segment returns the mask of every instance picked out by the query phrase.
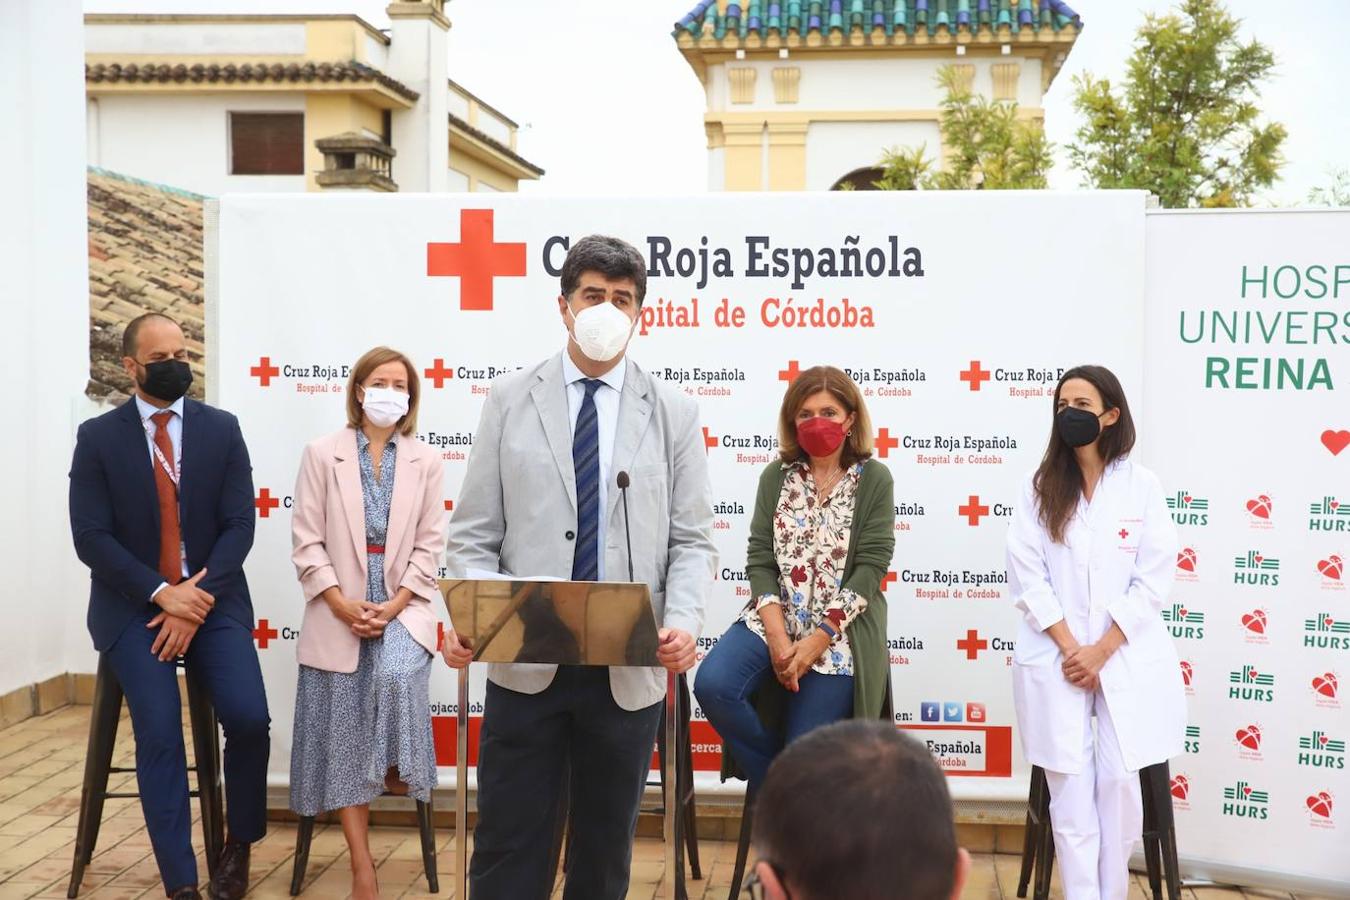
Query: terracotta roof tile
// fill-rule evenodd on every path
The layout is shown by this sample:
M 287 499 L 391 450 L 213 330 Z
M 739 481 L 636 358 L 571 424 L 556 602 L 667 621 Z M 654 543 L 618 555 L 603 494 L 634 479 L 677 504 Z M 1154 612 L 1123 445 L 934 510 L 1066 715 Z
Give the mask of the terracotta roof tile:
M 125 325 L 136 316 L 149 311 L 162 312 L 177 319 L 183 325 L 195 378 L 190 395 L 199 399 L 205 394 L 204 339 L 204 291 L 202 286 L 203 218 L 201 196 L 90 167 L 88 174 L 89 262 L 91 349 L 90 397 L 115 399 L 128 395 L 132 385 L 122 370 L 120 342 Z
M 86 82 L 90 84 L 109 83 L 284 83 L 345 82 L 379 84 L 411 101 L 416 101 L 420 94 L 377 69 L 355 61 L 277 64 L 227 63 L 166 64 L 108 63 L 85 64 Z

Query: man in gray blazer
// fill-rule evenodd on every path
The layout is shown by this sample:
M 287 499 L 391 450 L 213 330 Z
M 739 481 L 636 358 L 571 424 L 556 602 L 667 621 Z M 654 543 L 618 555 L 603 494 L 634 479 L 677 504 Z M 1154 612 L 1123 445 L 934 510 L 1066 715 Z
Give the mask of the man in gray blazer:
M 614 238 L 589 236 L 572 245 L 562 269 L 558 310 L 568 334 L 567 349 L 549 360 L 495 379 L 484 407 L 448 537 L 448 565 L 455 578 L 475 569 L 524 576 L 556 576 L 564 579 L 626 581 L 629 563 L 616 475 L 628 472 L 634 578 L 649 585 L 660 628 L 658 656 L 664 668 L 680 674 L 692 667 L 715 563 L 706 455 L 696 403 L 624 358 L 646 291 L 646 263 L 635 247 Z M 664 670 L 515 664 L 490 666 L 478 764 L 478 817 L 470 875 L 473 900 L 544 900 L 551 893 L 549 855 L 563 778 L 570 777 L 571 848 L 564 896 L 570 900 L 617 900 L 627 893 L 633 837 L 665 692 Z M 452 634 L 445 655 L 452 666 L 466 661 L 467 653 Z

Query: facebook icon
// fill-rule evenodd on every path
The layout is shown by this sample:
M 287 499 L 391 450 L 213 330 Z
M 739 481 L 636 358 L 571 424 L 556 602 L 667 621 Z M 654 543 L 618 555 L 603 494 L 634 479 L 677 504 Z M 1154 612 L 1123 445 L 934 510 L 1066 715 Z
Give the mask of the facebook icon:
M 961 702 L 948 702 L 944 704 L 943 717 L 944 721 L 949 722 L 959 722 L 963 721 L 963 710 Z
M 938 702 L 926 701 L 921 703 L 921 721 L 926 722 L 938 722 L 940 719 L 940 705 Z

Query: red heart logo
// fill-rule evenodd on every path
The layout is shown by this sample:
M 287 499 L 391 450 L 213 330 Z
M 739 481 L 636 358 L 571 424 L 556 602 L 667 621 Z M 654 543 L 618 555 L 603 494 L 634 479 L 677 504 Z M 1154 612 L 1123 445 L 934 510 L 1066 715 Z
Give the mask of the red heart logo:
M 800 585 L 809 579 L 803 565 L 799 565 L 792 568 L 790 572 L 790 576 L 794 586 Z
M 1252 678 L 1258 677 L 1258 672 L 1253 668 L 1249 668 L 1249 673 Z
M 1254 558 L 1255 563 L 1259 565 L 1263 562 L 1264 558 L 1263 555 L 1257 554 Z
M 1337 455 L 1348 446 L 1350 446 L 1350 431 L 1344 430 L 1335 431 L 1331 430 L 1327 430 L 1322 433 L 1321 438 L 1321 442 L 1333 455 Z
M 1237 741 L 1240 745 L 1253 750 L 1258 750 L 1261 742 L 1261 734 L 1258 726 L 1250 725 L 1248 727 L 1238 730 L 1235 735 Z
M 1246 786 L 1245 788 L 1244 786 L 1244 794 L 1249 796 L 1252 792 L 1252 788 L 1250 786 Z
M 1337 693 L 1338 685 L 1338 680 L 1333 673 L 1328 672 L 1316 677 L 1312 681 L 1312 686 L 1315 692 L 1326 697 L 1335 698 Z
M 1308 796 L 1305 801 L 1308 808 L 1312 813 L 1324 818 L 1330 818 L 1334 801 L 1328 792 L 1323 791 L 1313 795 Z
M 1329 616 L 1324 619 L 1325 626 L 1326 625 L 1329 627 L 1334 624 L 1334 619 Z
M 1320 738 L 1320 742 L 1324 745 L 1328 743 L 1328 736 L 1322 735 Z
M 1189 791 L 1189 782 L 1185 775 L 1178 775 L 1171 780 L 1171 792 L 1173 796 L 1179 799 L 1186 799 Z
M 1180 666 L 1183 677 L 1183 681 L 1185 685 L 1190 685 L 1192 681 L 1193 671 L 1191 664 L 1186 661 L 1181 661 Z
M 1190 548 L 1184 548 L 1178 555 L 1177 567 L 1185 571 L 1191 572 L 1195 571 L 1197 557 L 1195 551 Z
M 1183 503 L 1189 504 L 1192 500 L 1192 496 L 1188 494 L 1183 497 Z
M 1329 504 L 1330 508 L 1334 510 L 1338 509 L 1340 503 L 1336 500 L 1332 500 Z
M 1332 580 L 1339 580 L 1342 573 L 1342 561 L 1340 557 L 1334 555 L 1326 559 L 1319 560 L 1317 566 L 1319 573 Z
M 1183 607 L 1179 609 L 1179 616 L 1183 618 L 1187 616 L 1187 609 Z
M 1257 609 L 1251 613 L 1243 615 L 1241 620 L 1243 625 L 1250 631 L 1257 634 L 1264 634 L 1268 620 L 1264 610 Z

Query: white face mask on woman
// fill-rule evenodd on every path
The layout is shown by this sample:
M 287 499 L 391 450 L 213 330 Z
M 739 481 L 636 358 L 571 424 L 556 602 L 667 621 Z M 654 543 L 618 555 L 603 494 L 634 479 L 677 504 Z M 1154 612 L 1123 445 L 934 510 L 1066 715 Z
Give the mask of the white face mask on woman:
M 409 394 L 395 389 L 379 387 L 364 388 L 364 398 L 362 404 L 362 409 L 366 419 L 373 425 L 380 428 L 392 427 L 407 413 L 409 406 Z
M 614 359 L 624 350 L 637 323 L 610 302 L 602 302 L 584 309 L 580 314 L 572 314 L 570 303 L 567 309 L 574 322 L 574 339 L 584 356 L 596 362 L 604 362 Z

